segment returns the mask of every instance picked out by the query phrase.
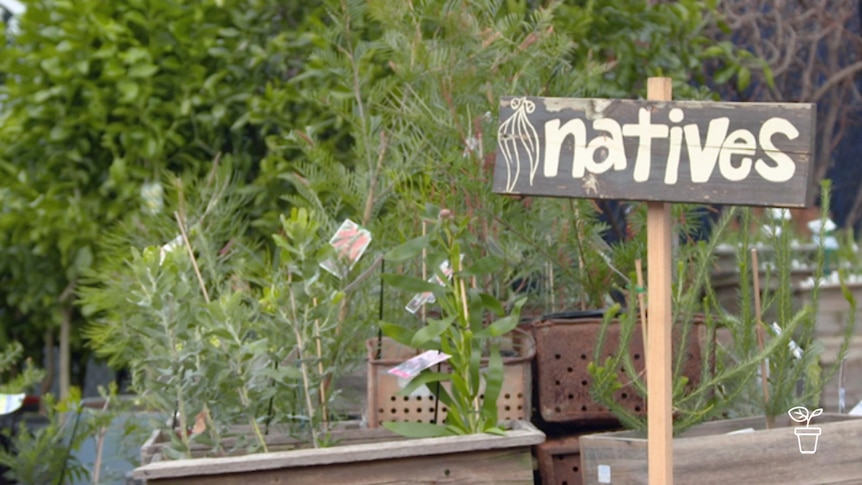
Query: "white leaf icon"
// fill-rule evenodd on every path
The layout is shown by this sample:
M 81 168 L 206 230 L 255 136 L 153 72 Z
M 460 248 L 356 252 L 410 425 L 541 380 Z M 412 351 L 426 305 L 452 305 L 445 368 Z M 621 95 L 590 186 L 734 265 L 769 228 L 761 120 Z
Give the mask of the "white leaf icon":
M 797 406 L 788 410 L 788 414 L 791 419 L 796 422 L 805 422 L 809 420 L 809 413 L 808 409 L 803 406 Z

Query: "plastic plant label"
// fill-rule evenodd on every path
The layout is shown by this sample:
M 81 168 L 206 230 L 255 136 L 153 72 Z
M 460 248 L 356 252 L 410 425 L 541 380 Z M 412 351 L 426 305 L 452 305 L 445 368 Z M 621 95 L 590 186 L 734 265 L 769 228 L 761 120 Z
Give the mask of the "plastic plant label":
M 339 262 L 331 258 L 319 264 L 322 268 L 339 278 L 343 278 L 343 271 L 349 271 L 362 256 L 372 241 L 372 236 L 370 231 L 361 227 L 349 219 L 346 219 L 339 228 L 330 240 L 330 245 L 336 250 L 336 254 Z M 340 266 L 340 263 L 345 266 Z
M 607 465 L 598 465 L 598 483 L 611 483 L 611 467 Z
M 796 359 L 801 359 L 803 355 L 802 349 L 798 345 L 795 341 L 791 339 L 788 344 L 789 348 Z M 772 322 L 770 328 L 775 334 L 775 335 L 780 337 L 782 333 L 782 329 L 776 322 Z
M 450 359 L 450 355 L 434 350 L 429 350 L 412 358 L 389 370 L 388 373 L 404 379 L 410 380 L 426 369 L 438 363 Z
M 848 414 L 852 416 L 858 416 L 862 417 L 862 401 L 860 401 Z
M 20 409 L 23 404 L 26 395 L 22 393 L 23 394 L 0 394 L 0 415 L 5 415 L 10 414 Z
M 160 247 L 160 256 L 159 265 L 162 265 L 167 254 L 173 251 L 179 247 L 183 244 L 182 236 L 178 234 L 174 239 Z
M 432 292 L 423 292 L 425 293 L 416 294 L 405 307 L 408 312 L 414 314 L 424 305 L 429 303 L 433 304 L 436 300 L 436 298 Z M 440 270 L 449 280 L 453 276 L 453 271 L 448 260 L 446 260 L 439 265 Z M 436 283 L 441 286 L 445 286 L 445 282 L 435 273 L 431 278 L 428 279 L 428 283 Z M 463 253 L 460 257 L 463 262 Z

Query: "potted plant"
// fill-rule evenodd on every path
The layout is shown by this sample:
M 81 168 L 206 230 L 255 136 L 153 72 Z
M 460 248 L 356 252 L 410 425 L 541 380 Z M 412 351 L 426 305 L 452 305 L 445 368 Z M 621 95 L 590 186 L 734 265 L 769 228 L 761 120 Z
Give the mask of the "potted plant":
M 387 259 L 395 262 L 413 259 L 422 254 L 430 267 L 436 269 L 430 280 L 402 274 L 388 274 L 383 276 L 390 285 L 408 292 L 406 296 L 433 301 L 439 306 L 439 317 L 428 319 L 427 325 L 411 328 L 386 322 L 382 323 L 383 333 L 395 342 L 407 348 L 430 351 L 444 356 L 442 368 L 420 367 L 412 372 L 409 380 L 397 395 L 404 398 L 427 385 L 428 399 L 435 406 L 443 404 L 439 419 L 423 422 L 401 419 L 382 422 L 388 429 L 410 436 L 452 435 L 491 432 L 501 435 L 504 431 L 497 426 L 510 406 L 498 410 L 497 402 L 511 393 L 518 393 L 518 402 L 525 403 L 526 409 L 519 409 L 521 417 L 529 418 L 530 373 L 530 352 L 526 358 L 516 353 L 511 362 L 525 362 L 526 368 L 507 375 L 502 352 L 503 347 L 513 348 L 513 340 L 531 350 L 532 338 L 527 333 L 516 334 L 525 296 L 504 306 L 497 298 L 479 289 L 477 283 L 492 274 L 500 264 L 499 257 L 482 255 L 480 246 L 468 230 L 468 220 L 444 208 L 428 234 L 412 240 L 387 253 Z M 504 312 L 507 306 L 512 307 L 509 313 Z
M 533 478 L 529 447 L 542 441 L 545 436 L 524 422 L 514 423 L 505 430 L 497 426 L 495 388 L 499 393 L 500 355 L 492 351 L 488 371 L 492 378 L 483 378 L 485 401 L 478 409 L 474 405 L 478 395 L 479 371 L 473 350 L 481 350 L 478 343 L 493 340 L 497 333 L 517 323 L 517 313 L 488 328 L 487 335 L 471 336 L 469 327 L 458 326 L 458 330 L 445 329 L 441 322 L 433 327 L 441 335 L 447 332 L 453 338 L 460 336 L 459 346 L 468 345 L 451 365 L 453 378 L 460 382 L 472 378 L 469 395 L 460 394 L 457 388 L 447 398 L 440 397 L 450 408 L 446 426 L 437 426 L 434 433 L 425 427 L 393 428 L 408 436 L 434 436 L 429 440 L 406 440 L 385 429 L 357 429 L 341 431 L 334 424 L 320 432 L 320 421 L 316 419 L 325 403 L 317 399 L 324 391 L 318 386 L 326 383 L 319 378 L 310 385 L 308 378 L 319 360 L 332 359 L 328 354 L 337 350 L 327 347 L 319 354 L 315 354 L 314 346 L 303 346 L 298 335 L 295 360 L 283 359 L 278 367 L 295 369 L 280 380 L 293 379 L 298 409 L 306 412 L 309 439 L 264 439 L 255 454 L 196 458 L 164 461 L 168 457 L 164 452 L 157 463 L 151 455 L 150 463 L 137 469 L 134 475 L 151 483 L 167 483 L 173 480 L 204 480 L 208 483 L 237 480 L 238 475 L 259 478 L 287 475 L 300 481 L 314 477 L 327 483 L 374 483 L 408 475 L 416 480 L 466 477 L 494 482 L 500 479 L 527 482 Z M 297 210 L 284 220 L 284 234 L 277 237 L 281 249 L 290 253 L 290 271 L 280 277 L 288 286 L 262 286 L 261 312 L 276 312 L 283 326 L 312 325 L 315 320 L 325 321 L 325 314 L 317 312 L 312 289 L 322 278 L 317 268 L 332 255 L 313 242 L 320 239 L 312 214 Z M 413 386 L 441 380 L 439 375 L 418 379 Z M 266 377 L 275 376 L 273 372 L 263 372 L 268 366 L 262 365 L 255 371 Z M 227 338 L 215 333 L 203 335 L 205 341 L 212 337 Z M 452 324 L 457 317 L 440 320 Z M 253 429 L 258 419 L 249 421 L 249 427 Z M 301 277 L 302 287 L 294 286 Z M 337 303 L 338 294 L 329 297 Z M 206 423 L 210 418 L 205 415 L 201 418 Z M 485 433 L 496 433 L 504 436 L 492 436 Z M 280 421 L 276 414 L 272 422 Z
M 675 424 L 674 453 L 674 474 L 698 483 L 842 483 L 862 479 L 862 455 L 851 437 L 862 433 L 862 420 L 831 414 L 820 415 L 818 423 L 822 434 L 817 456 L 799 461 L 801 447 L 795 445 L 787 416 L 797 420 L 800 406 L 816 407 L 824 384 L 836 371 L 836 365 L 823 371 L 818 362 L 819 347 L 814 338 L 815 318 L 810 302 L 800 312 L 788 296 L 792 288 L 780 284 L 774 295 L 765 290 L 764 306 L 771 306 L 779 331 L 769 337 L 761 316 L 761 306 L 750 296 L 759 294 L 747 278 L 742 278 L 739 286 L 750 293 L 741 294 L 740 314 L 719 313 L 717 317 L 728 329 L 733 339 L 728 345 L 719 345 L 715 373 L 705 375 L 700 385 L 687 391 L 674 393 Z M 646 483 L 646 440 L 643 421 L 624 415 L 620 418 L 632 430 L 583 436 L 579 439 L 584 483 Z M 608 364 L 595 366 L 597 380 L 605 386 L 596 388 L 596 398 L 607 400 L 615 379 L 608 371 L 618 360 L 608 359 Z M 786 247 L 774 246 L 778 260 L 776 277 L 783 282 L 789 281 L 790 264 L 781 264 L 781 254 L 788 254 Z M 695 274 L 708 275 L 711 246 L 704 245 Z M 847 325 L 842 353 L 846 351 L 855 321 L 851 318 Z M 704 303 L 714 306 L 715 298 L 706 284 Z M 745 275 L 752 266 L 751 258 L 739 262 Z M 818 267 L 822 270 L 823 252 L 818 255 Z M 824 200 L 828 200 L 828 185 L 824 185 Z M 808 438 L 808 432 L 800 430 L 799 438 Z M 625 446 L 625 453 L 616 453 Z
M 472 435 L 408 441 L 386 429 L 364 430 L 358 423 L 342 422 L 332 408 L 336 377 L 361 359 L 360 336 L 368 336 L 372 327 L 359 318 L 338 319 L 344 294 L 359 286 L 351 275 L 361 271 L 361 264 L 351 270 L 327 242 L 331 229 L 322 227 L 315 213 L 298 208 L 282 219 L 282 230 L 273 237 L 275 251 L 252 252 L 243 242 L 242 218 L 238 216 L 243 199 L 235 196 L 219 174 L 208 182 L 175 181 L 170 206 L 177 209 L 172 217 L 148 220 L 148 234 L 130 230 L 125 237 L 115 236 L 114 244 L 126 250 L 91 275 L 81 299 L 86 310 L 101 319 L 89 332 L 97 352 L 129 366 L 138 397 L 165 416 L 141 451 L 142 466 L 133 475 L 152 483 L 199 480 L 212 484 L 265 470 L 274 475 L 308 476 L 326 473 L 326 483 L 356 483 L 357 467 L 372 482 L 394 474 L 438 479 L 463 476 L 532 478 L 528 447 L 544 438 L 527 423 L 517 423 L 506 429 L 504 437 L 477 433 L 496 430 L 493 416 L 478 420 L 465 409 L 461 423 L 473 423 Z M 392 459 L 402 463 L 409 456 L 405 470 L 392 469 Z M 176 241 L 153 246 L 150 241 Z M 496 403 L 490 395 L 485 402 Z

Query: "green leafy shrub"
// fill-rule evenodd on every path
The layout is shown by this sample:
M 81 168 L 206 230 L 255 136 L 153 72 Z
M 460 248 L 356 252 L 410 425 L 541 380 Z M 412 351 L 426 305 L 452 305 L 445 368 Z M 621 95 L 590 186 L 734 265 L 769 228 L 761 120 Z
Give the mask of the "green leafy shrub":
M 133 375 L 132 389 L 153 409 L 177 416 L 168 426 L 174 456 L 187 456 L 192 444 L 202 444 L 218 454 L 268 449 L 265 437 L 271 425 L 318 446 L 327 443 L 327 423 L 337 417 L 331 403 L 338 394 L 334 381 L 358 363 L 359 349 L 354 343 L 369 333 L 367 322 L 361 318 L 339 319 L 348 281 L 342 281 L 319 266 L 334 254 L 315 213 L 298 209 L 282 219 L 282 230 L 273 236 L 276 251 L 258 250 L 244 238 L 246 223 L 241 215 L 247 198 L 236 194 L 223 171 L 210 179 L 192 183 L 177 181 L 168 207 L 177 209 L 172 217 L 163 214 L 151 216 L 143 227 L 129 226 L 125 238 L 117 235 L 106 252 L 115 258 L 92 271 L 82 292 L 83 309 L 95 319 L 87 332 L 99 354 L 130 367 Z M 229 449 L 222 443 L 226 437 L 239 437 Z M 246 425 L 247 433 L 236 426 Z
M 384 334 L 411 348 L 439 351 L 451 356 L 446 362 L 449 371 L 442 372 L 426 369 L 398 393 L 405 396 L 425 385 L 448 410 L 445 423 L 387 422 L 383 425 L 391 430 L 412 437 L 455 435 L 478 433 L 503 433 L 498 420 L 497 400 L 503 385 L 503 364 L 500 347 L 500 337 L 512 331 L 518 324 L 521 310 L 526 298 L 519 299 L 508 314 L 502 303 L 493 296 L 478 289 L 471 282 L 493 274 L 500 264 L 499 258 L 492 256 L 482 257 L 478 242 L 468 231 L 468 220 L 464 216 L 451 218 L 447 210 L 442 212 L 437 222 L 427 235 L 411 240 L 387 253 L 387 260 L 398 261 L 422 254 L 441 284 L 402 274 L 389 274 L 384 277 L 394 287 L 417 293 L 431 292 L 440 308 L 440 318 L 429 318 L 427 325 L 413 329 L 389 323 L 383 323 Z M 438 268 L 446 261 L 451 269 L 451 278 Z M 487 369 L 481 362 L 487 358 Z M 449 383 L 448 389 L 438 383 Z

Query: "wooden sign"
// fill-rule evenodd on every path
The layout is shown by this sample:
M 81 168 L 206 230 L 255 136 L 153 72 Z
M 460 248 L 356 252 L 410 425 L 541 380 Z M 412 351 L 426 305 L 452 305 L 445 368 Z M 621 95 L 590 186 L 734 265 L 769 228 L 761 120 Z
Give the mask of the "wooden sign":
M 605 199 L 705 203 L 783 207 L 805 207 L 813 156 L 816 108 L 814 104 L 687 102 L 523 97 L 504 97 L 501 102 L 498 141 L 493 187 L 494 193 Z

